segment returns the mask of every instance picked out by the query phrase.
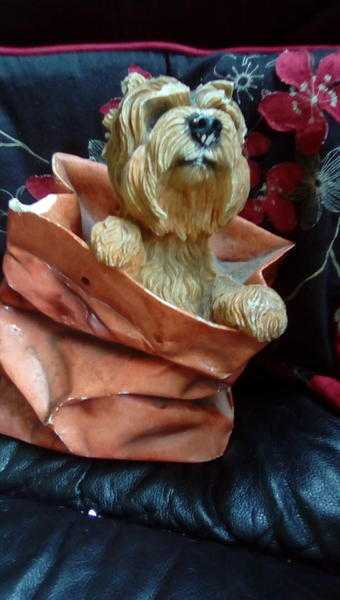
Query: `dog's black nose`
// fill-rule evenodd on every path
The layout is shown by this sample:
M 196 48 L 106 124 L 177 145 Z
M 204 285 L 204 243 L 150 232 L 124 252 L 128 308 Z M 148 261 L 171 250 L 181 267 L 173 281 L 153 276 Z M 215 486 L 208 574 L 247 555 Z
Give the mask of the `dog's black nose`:
M 222 127 L 221 122 L 216 118 L 211 116 L 205 115 L 193 114 L 189 119 L 189 126 L 191 135 L 193 139 L 203 146 L 208 146 L 218 141 Z

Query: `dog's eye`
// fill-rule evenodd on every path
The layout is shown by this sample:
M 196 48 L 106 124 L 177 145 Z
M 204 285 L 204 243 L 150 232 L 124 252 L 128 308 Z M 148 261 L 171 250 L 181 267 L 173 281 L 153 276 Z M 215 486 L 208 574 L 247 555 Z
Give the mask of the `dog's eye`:
M 154 127 L 156 123 L 169 109 L 170 108 L 168 104 L 164 103 L 160 104 L 161 103 L 157 102 L 157 105 L 152 106 L 152 103 L 149 103 L 149 109 L 147 112 L 146 121 L 147 129 L 150 130 Z
M 168 110 L 166 109 L 158 111 L 152 115 L 149 119 L 148 124 L 148 128 L 151 129 L 155 126 L 156 122 L 160 119 L 160 117 Z

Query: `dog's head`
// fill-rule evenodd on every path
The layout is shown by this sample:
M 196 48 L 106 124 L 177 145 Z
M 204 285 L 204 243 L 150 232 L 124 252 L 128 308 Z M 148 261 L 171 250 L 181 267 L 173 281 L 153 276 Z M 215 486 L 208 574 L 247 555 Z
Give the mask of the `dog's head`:
M 123 98 L 118 108 L 110 111 L 103 121 L 110 133 L 104 154 L 107 161 L 110 177 L 116 192 L 120 196 L 124 215 L 140 223 L 142 227 L 160 236 L 173 232 L 182 239 L 192 238 L 213 233 L 225 224 L 242 209 L 249 192 L 249 171 L 247 161 L 241 153 L 246 129 L 242 113 L 232 98 L 232 83 L 225 81 L 212 81 L 192 91 L 174 78 L 163 76 L 147 79 L 138 73 L 132 73 L 122 83 Z

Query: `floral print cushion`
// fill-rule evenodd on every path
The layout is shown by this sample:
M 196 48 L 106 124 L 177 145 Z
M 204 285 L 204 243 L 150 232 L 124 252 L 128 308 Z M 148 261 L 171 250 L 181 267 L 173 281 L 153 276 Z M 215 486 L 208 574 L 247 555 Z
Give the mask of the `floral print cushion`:
M 338 455 L 340 422 L 335 409 L 339 401 L 338 358 L 340 352 L 339 315 L 339 258 L 338 213 L 328 210 L 329 189 L 338 198 L 337 162 L 340 128 L 335 118 L 322 109 L 329 128 L 317 154 L 305 155 L 296 146 L 296 130 L 276 131 L 259 111 L 260 104 L 269 92 L 291 93 L 290 85 L 279 79 L 275 63 L 284 50 L 195 53 L 150 46 L 143 51 L 132 46 L 128 50 L 107 49 L 30 53 L 23 51 L 0 55 L 1 109 L 0 113 L 2 240 L 4 246 L 8 198 L 15 196 L 27 203 L 55 188 L 51 177 L 51 155 L 58 151 L 99 160 L 104 138 L 101 109 L 120 95 L 120 82 L 132 64 L 154 74 L 166 73 L 181 78 L 193 86 L 214 78 L 226 77 L 235 80 L 235 94 L 246 116 L 249 132 L 246 149 L 258 182 L 251 190 L 249 202 L 267 200 L 261 211 L 261 226 L 295 242 L 295 248 L 283 261 L 276 284 L 287 301 L 290 322 L 288 332 L 278 343 L 272 344 L 248 366 L 234 387 L 235 403 L 235 426 L 227 453 L 219 459 L 200 465 L 93 460 L 49 451 L 0 435 L 0 489 L 3 494 L 43 500 L 87 512 L 92 508 L 110 524 L 110 518 L 128 519 L 152 527 L 178 531 L 193 537 L 240 545 L 262 552 L 277 554 L 293 564 L 299 560 L 312 561 L 324 569 L 339 573 L 339 480 Z M 323 58 L 338 52 L 334 48 L 309 50 L 314 75 Z M 282 207 L 282 197 L 289 212 L 267 210 L 273 199 Z
M 129 70 L 140 70 L 146 75 L 167 74 L 180 79 L 193 87 L 212 79 L 223 78 L 234 81 L 236 97 L 245 115 L 248 131 L 245 147 L 251 171 L 251 193 L 241 216 L 295 242 L 295 248 L 284 261 L 277 282 L 278 289 L 287 302 L 289 325 L 286 335 L 256 359 L 259 367 L 310 387 L 333 408 L 340 407 L 339 370 L 340 243 L 340 53 L 337 49 L 245 51 L 200 53 L 154 50 L 134 50 L 133 46 L 126 52 L 101 49 L 79 52 L 69 51 L 19 55 L 3 54 L 0 61 L 1 101 L 0 124 L 1 177 L 0 186 L 2 251 L 5 245 L 7 207 L 10 197 L 18 197 L 23 203 L 30 203 L 53 190 L 54 182 L 51 176 L 51 157 L 54 152 L 66 152 L 103 162 L 101 154 L 104 143 L 103 114 L 119 101 L 120 82 Z

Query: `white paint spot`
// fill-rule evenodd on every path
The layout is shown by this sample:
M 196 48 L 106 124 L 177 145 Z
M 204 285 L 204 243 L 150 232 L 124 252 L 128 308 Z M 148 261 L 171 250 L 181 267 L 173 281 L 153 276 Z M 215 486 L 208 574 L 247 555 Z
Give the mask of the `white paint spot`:
M 49 194 L 40 200 L 31 205 L 26 205 L 22 203 L 16 198 L 12 198 L 9 203 L 9 208 L 15 212 L 29 212 L 37 214 L 43 214 L 49 211 L 56 201 L 58 196 L 55 194 Z
M 297 101 L 295 99 L 292 103 L 292 107 L 293 111 L 297 114 L 301 114 L 301 110 L 299 106 Z
M 15 333 L 21 333 L 21 332 L 20 328 L 16 325 L 15 324 L 11 324 L 10 327 L 11 330 Z

